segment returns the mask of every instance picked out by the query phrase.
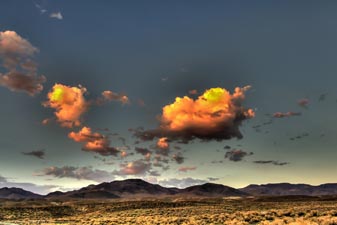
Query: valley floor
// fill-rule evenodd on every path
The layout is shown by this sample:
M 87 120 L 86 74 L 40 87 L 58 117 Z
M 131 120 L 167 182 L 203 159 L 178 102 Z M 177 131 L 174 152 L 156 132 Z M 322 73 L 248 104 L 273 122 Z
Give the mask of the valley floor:
M 337 200 L 330 199 L 313 199 L 307 198 L 293 199 L 279 198 L 275 199 L 265 198 L 248 198 L 246 199 L 196 199 L 190 200 L 174 199 L 126 201 L 114 200 L 110 201 L 92 200 L 65 200 L 61 201 L 43 200 L 10 201 L 6 200 L 0 201 L 0 225 L 49 225 L 53 224 L 86 225 L 100 225 L 121 224 L 125 225 L 144 224 L 152 225 L 161 224 L 188 224 L 203 225 L 216 224 L 239 225 L 281 225 L 285 224 L 296 225 L 337 225 Z

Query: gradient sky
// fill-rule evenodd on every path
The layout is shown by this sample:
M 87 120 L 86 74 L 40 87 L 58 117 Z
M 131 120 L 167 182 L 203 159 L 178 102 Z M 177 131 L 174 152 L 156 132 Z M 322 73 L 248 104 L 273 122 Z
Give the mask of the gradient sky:
M 2 0 L 0 4 L 0 32 L 13 31 L 39 50 L 33 58 L 37 63 L 37 74 L 46 76 L 42 91 L 32 96 L 20 91 L 12 91 L 4 85 L 0 85 L 0 186 L 19 186 L 42 194 L 52 190 L 65 190 L 81 187 L 92 183 L 137 177 L 164 185 L 183 186 L 210 181 L 236 187 L 241 187 L 252 184 L 283 182 L 316 184 L 336 182 L 337 108 L 337 2 L 333 1 L 161 1 L 96 1 L 38 0 L 34 1 Z M 160 167 L 155 167 L 153 159 L 146 161 L 142 155 L 135 152 L 135 147 L 145 148 L 155 154 L 155 141 L 135 143 L 138 139 L 132 135 L 131 128 L 143 127 L 147 130 L 158 127 L 163 106 L 174 103 L 176 97 L 189 96 L 194 99 L 208 89 L 218 87 L 224 88 L 233 93 L 235 87 L 244 87 L 248 85 L 252 86 L 245 94 L 244 107 L 253 109 L 256 113 L 254 118 L 244 120 L 240 128 L 243 138 L 217 141 L 195 139 L 187 144 L 182 144 L 175 140 L 170 141 L 170 152 Z M 83 116 L 81 125 L 73 128 L 62 127 L 55 121 L 46 125 L 40 123 L 45 119 L 54 117 L 54 109 L 42 106 L 55 83 L 76 87 L 81 85 L 87 89 L 85 99 L 94 101 L 100 98 L 102 92 L 108 90 L 128 96 L 130 102 L 126 104 L 116 101 L 93 104 Z M 67 137 L 70 131 L 78 132 L 85 125 L 94 131 L 105 133 L 100 129 L 109 128 L 108 133 L 119 133 L 115 136 L 109 136 L 110 146 L 128 153 L 128 157 L 114 156 L 103 156 L 94 152 L 82 150 L 82 143 L 78 143 Z M 143 167 L 133 173 L 123 173 L 127 163 L 140 162 Z M 173 158 L 174 153 L 184 157 L 183 163 L 177 163 Z M 0 75 L 7 72 L 0 54 Z M 189 95 L 189 90 L 197 90 L 199 95 Z M 277 118 L 277 111 L 285 114 L 285 118 Z M 125 138 L 125 144 L 120 137 Z

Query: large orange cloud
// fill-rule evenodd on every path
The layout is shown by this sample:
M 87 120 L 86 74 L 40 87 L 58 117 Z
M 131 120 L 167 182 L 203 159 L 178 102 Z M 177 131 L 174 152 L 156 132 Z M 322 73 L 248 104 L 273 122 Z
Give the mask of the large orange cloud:
M 210 140 L 212 139 L 217 140 L 229 139 L 233 137 L 242 138 L 242 133 L 238 130 L 243 120 L 254 117 L 255 114 L 253 110 L 244 108 L 242 104 L 245 99 L 245 93 L 251 86 L 247 86 L 243 88 L 236 87 L 233 94 L 232 94 L 223 88 L 212 88 L 206 91 L 196 99 L 193 99 L 187 96 L 176 98 L 174 103 L 164 106 L 160 120 L 160 124 L 159 128 L 152 130 L 146 130 L 138 129 L 134 131 L 135 136 L 136 136 L 143 140 L 151 140 L 155 137 L 167 137 L 170 139 L 179 139 L 185 142 L 195 138 Z
M 23 38 L 14 31 L 5 31 L 0 33 L 0 60 L 2 63 L 0 66 L 4 67 L 6 71 L 3 75 L 0 71 L 0 85 L 4 86 L 13 91 L 20 91 L 25 92 L 32 96 L 39 93 L 43 90 L 43 84 L 47 79 L 43 76 L 37 76 L 37 64 L 34 60 L 34 56 L 39 50 L 30 43 L 30 42 Z
M 108 137 L 101 134 L 97 132 L 92 132 L 91 128 L 87 127 L 83 127 L 80 131 L 76 132 L 73 131 L 68 134 L 68 137 L 77 142 L 81 142 L 84 143 L 83 148 L 81 148 L 85 151 L 88 151 L 97 153 L 101 155 L 106 156 L 112 155 L 116 156 L 119 152 L 116 148 L 110 146 L 111 141 Z
M 55 115 L 57 119 L 61 126 L 70 128 L 74 126 L 81 126 L 81 118 L 82 114 L 86 112 L 88 108 L 88 103 L 84 97 L 87 89 L 81 86 L 76 87 L 72 87 L 61 84 L 55 84 L 52 89 L 48 94 L 48 101 L 43 104 L 45 107 L 49 107 L 55 109 Z

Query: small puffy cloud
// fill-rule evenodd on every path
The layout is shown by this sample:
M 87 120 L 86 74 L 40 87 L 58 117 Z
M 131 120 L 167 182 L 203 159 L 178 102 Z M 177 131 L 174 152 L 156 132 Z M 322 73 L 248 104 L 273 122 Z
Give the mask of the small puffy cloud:
M 150 171 L 151 167 L 152 166 L 148 163 L 146 163 L 142 160 L 137 160 L 135 161 L 122 164 L 120 170 L 114 172 L 115 175 L 123 176 L 128 175 L 143 175 Z
M 100 104 L 104 103 L 105 102 L 118 101 L 122 103 L 123 104 L 128 104 L 130 102 L 128 96 L 127 96 L 123 94 L 119 94 L 109 90 L 107 90 L 102 92 L 102 97 L 97 100 L 97 103 Z
M 199 92 L 195 89 L 191 90 L 189 92 L 190 95 L 197 95 L 198 93 Z
M 235 149 L 233 150 L 227 151 L 225 154 L 225 158 L 227 158 L 231 161 L 238 162 L 238 161 L 242 161 L 245 156 L 253 155 L 253 153 L 251 152 L 246 152 L 242 150 Z
M 44 159 L 45 155 L 45 154 L 44 150 L 35 150 L 37 151 L 26 152 L 22 152 L 22 154 L 29 156 L 33 156 L 38 158 L 40 159 Z
M 181 167 L 177 170 L 180 172 L 184 172 L 196 170 L 196 167 L 194 166 L 192 167 Z
M 102 170 L 94 169 L 91 167 L 79 167 L 67 166 L 59 167 L 51 166 L 53 167 L 48 167 L 39 172 L 34 175 L 39 176 L 51 176 L 57 178 L 72 178 L 80 180 L 90 180 L 98 182 L 109 181 L 113 180 L 115 178 L 114 177 L 111 172 L 109 172 Z
M 119 150 L 113 147 L 109 147 L 111 142 L 109 138 L 97 132 L 92 132 L 91 128 L 87 127 L 83 127 L 80 131 L 76 132 L 73 131 L 68 134 L 68 137 L 76 142 L 80 142 L 84 143 L 84 144 L 82 149 L 85 151 L 94 152 L 99 154 L 103 156 L 108 156 L 112 155 L 116 156 L 119 152 Z
M 14 31 L 5 31 L 0 33 L 0 60 L 3 64 L 0 64 L 6 70 L 5 74 L 0 72 L 0 85 L 6 87 L 12 91 L 25 92 L 31 96 L 33 96 L 39 93 L 43 90 L 43 84 L 47 79 L 43 76 L 37 76 L 37 64 L 34 60 L 34 56 L 39 50 L 35 47 L 28 41 L 20 36 Z
M 68 86 L 61 84 L 55 84 L 52 89 L 47 96 L 49 101 L 44 102 L 43 105 L 50 108 L 54 109 L 57 120 L 61 125 L 61 126 L 71 128 L 74 126 L 81 126 L 81 117 L 87 110 L 89 105 L 84 96 L 87 90 L 83 86 L 74 87 Z
M 301 99 L 300 98 L 297 102 L 298 105 L 304 108 L 308 108 L 306 107 L 308 106 L 310 102 L 309 99 L 305 98 Z
M 159 184 L 166 187 L 171 187 L 184 188 L 192 186 L 197 185 L 203 184 L 208 182 L 207 180 L 197 179 L 192 178 L 188 177 L 187 178 L 183 178 L 179 179 L 176 178 L 166 179 L 158 181 L 158 185 Z
M 295 116 L 299 116 L 303 115 L 299 112 L 293 112 L 289 111 L 291 112 L 284 112 L 286 113 L 282 112 L 277 112 L 273 114 L 273 117 L 276 118 L 282 118 Z
M 168 138 L 164 137 L 160 138 L 159 138 L 156 144 L 156 147 L 163 150 L 168 150 L 169 148 Z
M 49 15 L 50 18 L 54 18 L 60 20 L 64 19 L 63 18 L 63 14 L 62 16 L 61 12 L 54 12 Z
M 178 164 L 182 164 L 184 162 L 185 158 L 179 153 L 175 154 L 173 154 L 172 158 L 174 158 L 172 159 L 178 163 Z
M 160 118 L 160 124 L 159 128 L 152 130 L 145 130 L 141 128 L 133 130 L 135 136 L 144 141 L 152 140 L 156 137 L 160 138 L 165 137 L 169 138 L 171 140 L 179 140 L 185 143 L 196 138 L 203 140 L 221 140 L 233 138 L 233 137 L 242 138 L 242 134 L 239 130 L 239 127 L 243 121 L 254 116 L 255 115 L 253 110 L 244 108 L 242 104 L 245 98 L 245 93 L 251 86 L 247 86 L 242 88 L 237 87 L 232 95 L 225 88 L 212 88 L 206 91 L 195 100 L 187 96 L 176 98 L 174 103 L 164 106 Z
M 281 162 L 273 160 L 257 160 L 259 161 L 254 161 L 254 163 L 259 164 L 269 164 L 277 166 L 282 166 L 287 165 L 290 163 L 288 162 Z

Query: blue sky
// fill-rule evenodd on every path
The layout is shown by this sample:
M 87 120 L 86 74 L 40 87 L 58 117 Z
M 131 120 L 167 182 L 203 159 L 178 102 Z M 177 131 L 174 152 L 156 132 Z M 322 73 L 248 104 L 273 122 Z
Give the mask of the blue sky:
M 37 1 L 2 0 L 0 4 L 0 32 L 13 31 L 38 49 L 33 58 L 37 65 L 37 74 L 46 76 L 42 91 L 32 97 L 23 92 L 10 90 L 4 85 L 0 85 L 0 99 L 2 106 L 0 112 L 0 176 L 4 178 L 0 185 L 19 185 L 30 183 L 29 189 L 40 192 L 79 187 L 96 182 L 138 177 L 163 184 L 179 185 L 177 179 L 183 184 L 188 177 L 190 182 L 208 182 L 212 177 L 215 182 L 235 187 L 242 187 L 251 183 L 264 183 L 285 182 L 318 184 L 336 181 L 335 164 L 337 93 L 336 89 L 337 29 L 336 3 L 332 1 L 323 2 L 299 1 L 165 1 L 53 1 L 49 0 Z M 163 107 L 174 102 L 176 97 L 188 95 L 190 90 L 197 90 L 199 95 L 209 88 L 222 87 L 233 93 L 234 88 L 251 85 L 243 105 L 255 110 L 255 118 L 244 120 L 240 128 L 244 138 L 216 141 L 205 141 L 196 139 L 187 144 L 180 144 L 175 141 L 170 142 L 170 153 L 161 167 L 154 167 L 154 161 L 144 161 L 143 156 L 135 152 L 135 147 L 147 148 L 154 153 L 155 141 L 137 143 L 128 128 L 142 127 L 152 129 L 158 126 Z M 46 118 L 53 118 L 54 109 L 41 106 L 55 83 L 71 86 L 81 85 L 87 89 L 86 100 L 97 99 L 105 89 L 127 95 L 131 103 L 123 105 L 116 100 L 99 106 L 92 106 L 83 116 L 83 125 L 71 129 L 62 127 L 57 122 L 42 126 L 41 121 Z M 82 150 L 82 143 L 75 142 L 67 136 L 70 131 L 78 132 L 85 125 L 94 130 L 108 128 L 110 133 L 118 133 L 117 137 L 111 137 L 111 146 L 123 149 L 128 146 L 129 157 L 105 156 Z M 120 174 L 126 164 L 139 160 L 145 168 L 138 174 Z M 272 117 L 277 112 L 296 112 L 302 115 L 282 118 Z M 224 157 L 226 152 L 235 151 L 240 160 L 234 161 Z M 184 162 L 179 164 L 172 158 L 175 153 L 184 156 Z M 34 154 L 21 154 L 42 150 L 45 154 L 42 160 Z M 4 75 L 7 71 L 0 59 L 0 74 Z M 308 102 L 305 108 L 297 102 L 305 98 Z M 184 172 L 178 170 L 183 167 L 193 168 Z M 124 144 L 118 136 L 127 139 Z M 43 191 L 35 187 L 46 187 Z M 223 149 L 227 145 L 232 148 Z

